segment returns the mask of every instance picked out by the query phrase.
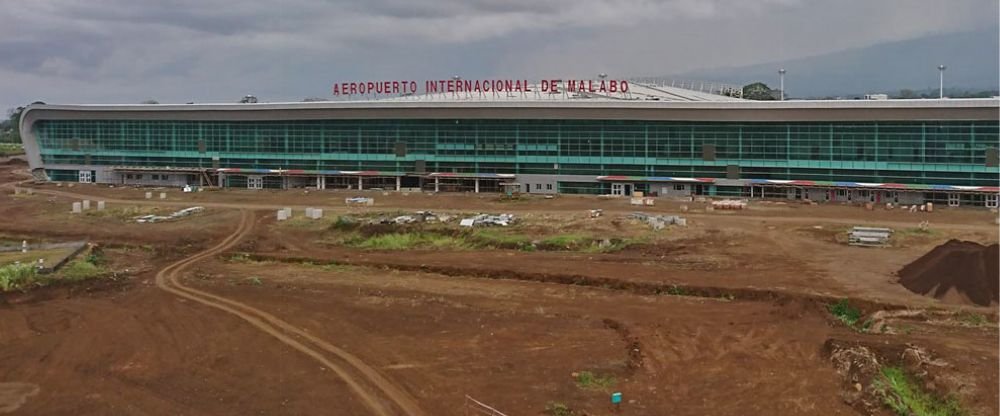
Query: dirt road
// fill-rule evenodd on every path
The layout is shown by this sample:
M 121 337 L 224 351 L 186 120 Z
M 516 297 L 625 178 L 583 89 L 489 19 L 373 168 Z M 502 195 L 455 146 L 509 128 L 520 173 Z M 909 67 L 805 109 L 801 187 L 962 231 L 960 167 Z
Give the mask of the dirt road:
M 184 271 L 201 260 L 214 256 L 230 248 L 253 231 L 255 220 L 253 213 L 243 210 L 237 230 L 215 246 L 167 266 L 156 275 L 156 285 L 162 289 L 181 297 L 227 312 L 236 316 L 276 339 L 312 358 L 332 370 L 362 399 L 373 414 L 382 415 L 404 414 L 418 416 L 424 414 L 412 397 L 376 371 L 351 354 L 301 330 L 270 314 L 242 303 L 183 285 L 178 278 Z M 333 354 L 332 358 L 324 353 Z

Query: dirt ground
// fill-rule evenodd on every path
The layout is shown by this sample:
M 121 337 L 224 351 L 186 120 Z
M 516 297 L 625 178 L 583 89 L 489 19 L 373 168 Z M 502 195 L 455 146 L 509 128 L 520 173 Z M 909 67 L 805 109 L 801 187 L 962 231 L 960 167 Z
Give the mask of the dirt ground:
M 744 212 L 706 212 L 703 202 L 667 201 L 641 211 L 686 216 L 688 227 L 669 227 L 650 239 L 642 226 L 620 224 L 633 209 L 627 201 L 568 196 L 501 203 L 495 196 L 332 192 L 210 191 L 188 194 L 167 188 L 168 199 L 145 200 L 143 189 L 31 184 L 33 195 L 14 195 L 11 185 L 0 189 L 0 238 L 54 241 L 85 239 L 110 247 L 127 247 L 115 265 L 124 277 L 0 294 L 0 413 L 33 415 L 124 414 L 159 415 L 334 414 L 466 415 L 467 395 L 510 415 L 541 415 L 558 403 L 581 415 L 812 415 L 890 414 L 884 409 L 866 410 L 846 399 L 853 384 L 838 373 L 827 348 L 831 342 L 863 343 L 889 352 L 917 345 L 935 358 L 933 391 L 955 396 L 974 415 L 998 414 L 997 309 L 944 303 L 911 293 L 896 282 L 895 271 L 951 237 L 991 244 L 998 239 L 994 212 L 963 209 L 914 214 L 849 206 L 754 203 Z M 331 244 L 329 227 L 275 222 L 274 208 L 324 207 L 327 217 L 400 211 L 511 212 L 523 219 L 525 232 L 540 233 L 561 223 L 558 231 L 648 238 L 615 253 L 492 249 L 379 251 Z M 865 310 L 914 311 L 933 317 L 896 319 L 886 333 L 860 333 L 839 323 L 826 310 L 828 302 L 847 297 Z M 841 242 L 845 228 L 864 223 L 898 229 L 891 248 L 852 248 Z M 173 222 L 137 225 L 130 217 L 151 212 L 166 213 L 196 204 L 208 208 L 202 213 Z M 108 211 L 71 215 L 70 203 L 84 197 L 108 201 Z M 362 194 L 376 198 L 375 207 L 346 208 L 343 198 Z M 0 184 L 22 180 L 16 164 L 0 166 Z M 972 326 L 948 317 L 958 311 L 986 318 Z M 572 376 L 589 371 L 607 383 L 585 386 Z M 623 392 L 623 404 L 617 410 L 609 405 L 611 392 Z M 931 221 L 931 233 L 912 232 L 920 221 Z M 585 210 L 600 208 L 606 215 L 591 221 Z

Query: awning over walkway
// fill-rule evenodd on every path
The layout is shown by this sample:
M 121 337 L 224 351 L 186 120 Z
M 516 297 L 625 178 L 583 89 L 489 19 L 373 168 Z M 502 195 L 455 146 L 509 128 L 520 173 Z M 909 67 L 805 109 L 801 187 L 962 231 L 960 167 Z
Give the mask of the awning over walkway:
M 471 179 L 511 179 L 517 176 L 514 174 L 486 173 L 465 173 L 438 172 L 434 173 L 425 174 L 426 177 L 435 178 L 448 178 Z
M 996 193 L 1000 192 L 1000 187 L 974 186 L 939 185 L 904 184 L 896 183 L 871 183 L 828 181 L 788 180 L 749 179 L 749 185 L 797 187 L 847 188 L 881 190 L 912 191 L 949 192 L 955 193 L 962 192 L 987 193 Z
M 717 180 L 713 178 L 695 178 L 681 177 L 631 176 L 599 176 L 595 179 L 599 181 L 628 182 L 674 182 L 697 183 L 704 183 L 708 184 L 713 183 Z
M 303 170 L 293 169 L 289 170 L 281 169 L 261 169 L 239 168 L 220 168 L 214 170 L 219 173 L 232 174 L 274 175 L 275 176 L 374 176 L 392 177 L 397 176 L 405 176 L 405 173 L 398 172 L 376 171 L 353 171 L 331 170 Z
M 117 172 L 132 172 L 155 173 L 169 172 L 180 173 L 201 173 L 210 171 L 213 169 L 207 168 L 199 168 L 179 167 L 175 168 L 171 167 L 135 167 L 115 166 L 110 169 Z

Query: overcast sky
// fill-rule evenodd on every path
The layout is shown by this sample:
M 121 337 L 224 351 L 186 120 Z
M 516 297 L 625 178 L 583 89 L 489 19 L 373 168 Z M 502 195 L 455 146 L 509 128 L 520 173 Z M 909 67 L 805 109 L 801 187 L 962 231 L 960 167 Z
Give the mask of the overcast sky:
M 616 78 L 677 73 L 695 69 L 771 62 L 928 35 L 981 29 L 997 25 L 999 0 L 387 0 L 286 0 L 270 2 L 237 0 L 0 0 L 0 109 L 40 100 L 52 103 L 135 103 L 149 98 L 165 102 L 229 102 L 251 92 L 265 101 L 300 100 L 305 97 L 329 97 L 331 83 L 342 81 L 443 79 L 455 74 L 465 77 L 519 78 L 590 77 L 602 71 Z

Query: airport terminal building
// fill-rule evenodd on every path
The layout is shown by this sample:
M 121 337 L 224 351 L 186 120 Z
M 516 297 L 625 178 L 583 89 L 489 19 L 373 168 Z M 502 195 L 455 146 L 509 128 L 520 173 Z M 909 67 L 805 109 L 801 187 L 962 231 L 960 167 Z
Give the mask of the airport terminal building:
M 489 99 L 460 94 L 321 102 L 232 104 L 143 105 L 31 105 L 22 114 L 21 133 L 33 174 L 43 180 L 131 185 L 216 186 L 257 189 L 309 187 L 320 189 L 421 189 L 429 191 L 498 192 L 502 183 L 517 185 L 522 193 L 574 193 L 626 195 L 639 190 L 655 196 L 733 196 L 908 204 L 930 201 L 943 204 L 997 207 L 999 171 L 1000 101 L 993 99 L 803 101 L 746 101 L 668 87 L 633 84 L 627 96 L 572 95 Z

